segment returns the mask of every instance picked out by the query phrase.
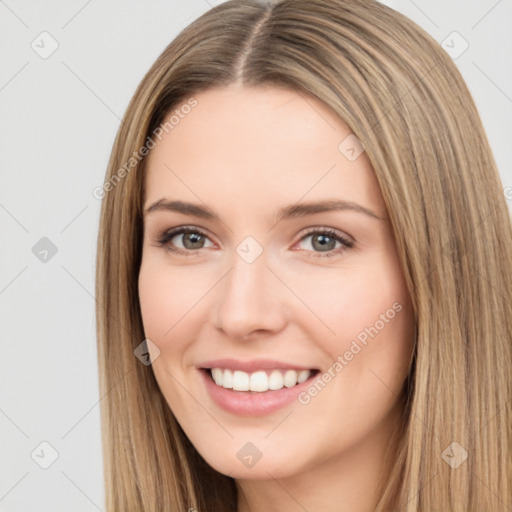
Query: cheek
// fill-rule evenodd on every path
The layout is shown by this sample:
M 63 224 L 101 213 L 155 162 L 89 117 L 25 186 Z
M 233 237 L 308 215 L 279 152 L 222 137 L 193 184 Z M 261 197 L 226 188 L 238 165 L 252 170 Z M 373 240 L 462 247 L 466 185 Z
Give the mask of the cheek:
M 165 331 L 165 324 L 169 323 L 171 319 L 174 304 L 173 303 L 172 294 L 164 292 L 167 289 L 165 276 L 158 272 L 155 268 L 143 263 L 140 270 L 139 279 L 139 295 L 140 305 L 145 334 L 149 338 L 160 338 Z
M 385 323 L 386 328 L 390 325 L 396 326 L 404 315 L 396 311 L 404 307 L 408 298 L 400 273 L 396 273 L 388 267 L 365 265 L 360 268 L 342 269 L 331 272 L 322 279 L 301 279 L 294 290 L 308 306 L 312 314 L 307 314 L 311 328 L 311 334 L 315 339 L 321 333 L 326 341 L 331 338 L 333 349 L 343 348 L 346 341 L 351 340 L 360 335 L 363 340 L 365 330 L 377 323 L 378 328 L 382 327 L 382 314 L 385 320 L 393 320 Z
M 185 324 L 182 320 L 188 312 L 205 292 L 200 288 L 197 280 L 182 269 L 172 270 L 163 265 L 150 261 L 142 262 L 138 283 L 140 305 L 145 333 L 148 338 L 155 337 L 154 341 L 175 338 L 175 331 Z
M 398 390 L 407 374 L 413 348 L 414 326 L 413 311 L 401 272 L 395 259 L 375 261 L 368 260 L 360 268 L 353 268 L 346 272 L 340 272 L 325 285 L 310 289 L 308 297 L 308 303 L 322 321 L 312 317 L 310 324 L 310 336 L 321 344 L 333 362 L 342 357 L 343 369 L 336 375 L 345 375 L 339 379 L 352 388 L 363 388 L 377 378 L 368 370 L 371 369 L 393 388 Z M 319 339 L 319 326 L 323 323 L 325 327 L 322 331 L 324 335 Z
M 188 320 L 187 314 L 197 301 L 198 290 L 185 278 L 182 269 L 174 270 L 151 258 L 146 258 L 141 265 L 138 282 L 139 298 L 145 337 L 149 339 L 158 347 L 160 354 L 153 362 L 151 367 L 160 388 L 171 409 L 176 412 L 185 410 L 187 403 L 187 396 L 177 382 L 182 382 L 184 358 L 192 337 L 189 331 L 192 326 Z

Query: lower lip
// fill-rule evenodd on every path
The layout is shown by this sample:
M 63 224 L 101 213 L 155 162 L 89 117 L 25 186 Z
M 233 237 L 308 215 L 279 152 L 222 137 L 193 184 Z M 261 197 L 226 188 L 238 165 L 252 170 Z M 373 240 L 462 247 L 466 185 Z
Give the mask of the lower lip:
M 200 369 L 201 374 L 211 398 L 217 405 L 226 411 L 235 414 L 245 416 L 255 416 L 266 415 L 285 407 L 297 399 L 297 396 L 311 384 L 311 380 L 316 377 L 316 373 L 312 375 L 305 381 L 296 385 L 291 388 L 284 387 L 279 390 L 271 390 L 264 392 L 236 391 L 218 386 L 212 379 L 208 370 Z

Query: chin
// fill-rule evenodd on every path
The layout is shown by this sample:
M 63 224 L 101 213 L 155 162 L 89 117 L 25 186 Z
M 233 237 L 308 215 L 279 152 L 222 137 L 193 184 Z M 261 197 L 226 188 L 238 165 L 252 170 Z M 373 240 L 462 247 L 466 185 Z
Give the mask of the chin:
M 236 479 L 251 480 L 249 479 L 262 480 L 266 480 L 274 478 L 284 478 L 293 476 L 290 472 L 290 462 L 294 458 L 281 452 L 278 459 L 261 453 L 261 458 L 256 459 L 256 452 L 254 452 L 253 459 L 248 454 L 252 448 L 246 448 L 245 452 L 238 449 L 233 451 L 233 455 L 226 456 L 226 452 L 213 454 L 209 453 L 201 455 L 208 465 L 223 475 Z M 298 468 L 294 465 L 294 473 L 296 473 Z M 236 454 L 241 451 L 240 455 Z

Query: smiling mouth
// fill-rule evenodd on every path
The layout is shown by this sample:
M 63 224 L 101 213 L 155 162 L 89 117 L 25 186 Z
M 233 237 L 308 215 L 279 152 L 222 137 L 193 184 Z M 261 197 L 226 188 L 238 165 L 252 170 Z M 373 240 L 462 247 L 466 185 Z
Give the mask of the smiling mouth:
M 206 372 L 214 383 L 221 388 L 228 389 L 235 391 L 260 393 L 270 391 L 277 391 L 285 387 L 290 388 L 302 383 L 319 373 L 319 369 L 304 370 L 282 369 L 264 370 L 260 370 L 250 373 L 244 371 L 219 368 L 203 368 L 202 370 Z

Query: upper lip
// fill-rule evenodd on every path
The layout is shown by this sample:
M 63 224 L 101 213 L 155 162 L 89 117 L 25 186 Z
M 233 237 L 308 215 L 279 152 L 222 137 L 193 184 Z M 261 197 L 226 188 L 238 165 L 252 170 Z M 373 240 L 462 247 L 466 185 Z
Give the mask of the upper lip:
M 313 368 L 281 361 L 268 359 L 261 359 L 246 361 L 228 358 L 206 361 L 198 365 L 200 368 L 205 369 L 217 368 L 243 371 L 247 373 L 251 373 L 260 370 L 284 369 L 303 370 L 311 370 Z

